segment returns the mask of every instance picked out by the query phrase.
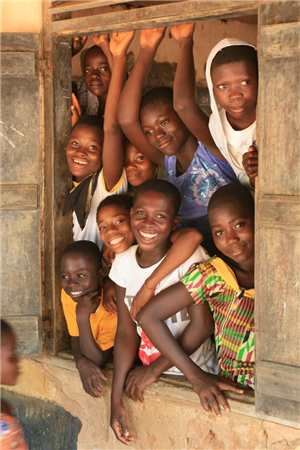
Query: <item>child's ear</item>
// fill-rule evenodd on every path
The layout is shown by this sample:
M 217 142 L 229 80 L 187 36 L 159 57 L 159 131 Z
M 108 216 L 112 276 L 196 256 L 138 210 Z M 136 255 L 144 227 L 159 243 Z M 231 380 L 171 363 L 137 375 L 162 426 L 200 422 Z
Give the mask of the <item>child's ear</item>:
M 177 228 L 180 222 L 180 218 L 177 214 L 177 216 L 175 216 L 173 223 L 172 230 L 178 229 Z
M 130 212 L 130 218 L 132 218 L 133 214 L 133 207 L 131 207 Z

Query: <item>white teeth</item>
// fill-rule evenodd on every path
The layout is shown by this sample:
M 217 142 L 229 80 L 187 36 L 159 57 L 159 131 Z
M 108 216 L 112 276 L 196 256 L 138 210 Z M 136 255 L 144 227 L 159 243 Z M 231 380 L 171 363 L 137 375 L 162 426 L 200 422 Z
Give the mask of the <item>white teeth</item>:
M 89 163 L 85 162 L 82 162 L 74 159 L 74 162 L 81 165 L 86 165 Z
M 110 242 L 111 245 L 115 245 L 122 241 L 124 238 L 125 237 L 120 237 L 115 239 L 114 239 L 111 241 Z
M 152 238 L 156 237 L 157 235 L 157 233 L 155 234 L 144 233 L 140 231 L 140 233 L 143 237 L 151 239 Z
M 72 295 L 78 295 L 82 293 L 84 291 L 80 291 L 76 292 L 71 292 Z

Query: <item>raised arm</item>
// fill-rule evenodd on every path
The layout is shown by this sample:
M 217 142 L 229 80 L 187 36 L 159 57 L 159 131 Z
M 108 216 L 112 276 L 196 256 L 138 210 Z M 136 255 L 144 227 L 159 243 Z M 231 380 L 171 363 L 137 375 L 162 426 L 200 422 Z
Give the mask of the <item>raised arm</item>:
M 183 373 L 188 378 L 192 385 L 193 390 L 198 394 L 203 408 L 207 411 L 212 411 L 207 402 L 208 401 L 217 415 L 221 415 L 219 406 L 216 399 L 220 402 L 226 411 L 230 411 L 229 406 L 221 390 L 229 390 L 239 393 L 243 393 L 243 390 L 230 380 L 214 375 L 205 373 L 190 359 L 174 338 L 164 321 L 165 320 L 189 305 L 193 301 L 188 291 L 182 283 L 177 283 L 156 296 L 138 313 L 137 318 L 139 324 L 142 328 L 155 347 Z M 203 327 L 210 326 L 210 320 L 204 319 Z
M 127 375 L 133 364 L 137 353 L 139 342 L 139 338 L 136 330 L 136 326 L 131 319 L 128 309 L 124 302 L 125 292 L 125 288 L 116 285 L 117 310 L 118 318 L 118 324 L 114 348 L 114 368 L 112 389 L 111 398 L 111 426 L 118 440 L 127 445 L 134 439 L 130 434 L 127 427 L 126 418 L 126 411 L 124 407 L 122 399 L 125 382 Z
M 72 57 L 78 54 L 83 48 L 87 40 L 87 36 L 83 36 L 79 37 L 73 37 L 72 40 Z
M 197 230 L 193 228 L 179 228 L 171 234 L 170 239 L 173 244 L 168 254 L 160 264 L 147 279 L 142 287 L 134 298 L 131 309 L 131 314 L 134 319 L 140 310 L 148 301 L 149 301 L 154 294 L 157 285 L 167 276 L 191 257 L 203 240 L 203 235 Z
M 178 343 L 188 356 L 195 352 L 206 340 L 213 332 L 214 328 L 211 314 L 207 303 L 196 309 L 193 304 L 188 305 L 188 311 L 190 322 L 177 340 Z M 142 393 L 145 388 L 156 381 L 161 374 L 172 367 L 173 365 L 168 359 L 161 355 L 152 363 L 149 366 L 139 367 L 129 372 L 126 382 L 126 392 L 129 398 L 132 398 L 135 402 L 138 398 L 143 403 L 143 397 Z
M 164 155 L 158 150 L 153 147 L 148 141 L 140 125 L 140 105 L 143 97 L 144 87 L 149 69 L 156 53 L 157 49 L 165 34 L 165 28 L 156 28 L 148 30 L 142 30 L 140 38 L 140 52 L 134 67 L 126 83 L 119 103 L 118 114 L 119 122 L 125 134 L 131 143 L 143 154 L 152 161 L 163 167 L 164 167 Z
M 226 160 L 216 146 L 211 135 L 208 125 L 208 118 L 199 106 L 197 100 L 196 94 L 195 71 L 193 53 L 193 36 L 195 24 L 173 25 L 170 29 L 172 35 L 179 45 L 180 51 L 178 63 L 174 80 L 174 108 L 184 123 L 194 136 L 205 145 L 205 147 L 219 159 L 226 162 Z
M 126 57 L 127 50 L 134 36 L 134 31 L 128 32 L 113 33 L 110 43 L 110 48 L 113 58 L 113 70 L 106 102 L 104 121 L 103 163 L 103 175 L 107 191 L 111 191 L 120 179 L 123 171 L 124 156 L 122 131 L 118 122 L 117 111 L 118 104 L 125 81 L 126 67 L 127 58 Z

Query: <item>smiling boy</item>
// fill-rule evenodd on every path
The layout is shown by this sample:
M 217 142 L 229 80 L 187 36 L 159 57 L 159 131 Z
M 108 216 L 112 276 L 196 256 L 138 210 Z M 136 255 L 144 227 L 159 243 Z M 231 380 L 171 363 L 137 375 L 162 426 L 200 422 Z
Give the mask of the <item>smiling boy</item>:
M 110 277 L 116 284 L 117 309 L 118 313 L 118 325 L 115 343 L 114 358 L 114 374 L 112 390 L 112 401 L 111 424 L 116 436 L 122 442 L 128 445 L 133 438 L 128 433 L 126 422 L 126 412 L 122 401 L 123 389 L 126 384 L 126 394 L 134 400 L 138 399 L 143 402 L 142 393 L 143 389 L 157 380 L 160 374 L 166 371 L 172 374 L 181 374 L 167 359 L 163 358 L 144 333 L 137 329 L 130 314 L 133 299 L 147 279 L 166 257 L 171 247 L 170 234 L 178 226 L 179 218 L 177 214 L 181 199 L 180 194 L 176 187 L 164 180 L 150 180 L 138 187 L 135 193 L 131 214 L 131 227 L 138 245 L 134 245 L 124 252 L 117 254 L 110 273 Z M 167 320 L 167 325 L 186 353 L 199 365 L 206 371 L 214 373 L 216 369 L 213 342 L 209 339 L 202 340 L 197 338 L 203 322 L 198 321 L 200 309 L 188 308 L 184 309 Z M 153 291 L 157 292 L 179 280 L 181 275 L 193 262 L 206 260 L 208 256 L 200 246 L 192 256 L 183 264 L 167 276 Z M 139 347 L 139 356 L 143 363 L 143 367 L 135 369 L 129 373 Z
M 111 356 L 113 347 L 117 324 L 117 317 L 104 310 L 101 297 L 102 261 L 100 250 L 95 243 L 88 241 L 77 241 L 67 247 L 64 251 L 61 258 L 61 282 L 62 292 L 61 297 L 64 313 L 71 338 L 71 346 L 77 369 L 78 369 L 84 390 L 93 397 L 101 397 L 102 391 L 97 377 L 107 380 L 101 369 Z
M 195 392 L 199 395 L 203 409 L 210 411 L 209 403 L 217 415 L 221 415 L 217 399 L 227 411 L 231 411 L 222 391 L 227 390 L 243 394 L 242 388 L 254 388 L 254 372 L 255 368 L 254 351 L 254 204 L 251 193 L 242 185 L 228 185 L 221 188 L 214 193 L 209 204 L 209 218 L 216 246 L 227 257 L 226 262 L 220 258 L 214 257 L 205 262 L 193 265 L 180 282 L 162 292 L 144 307 L 137 316 L 139 324 L 163 355 L 175 364 L 189 379 Z M 164 320 L 184 307 L 194 305 L 198 307 L 204 304 L 208 305 L 213 314 L 206 317 L 206 327 L 214 323 L 214 331 L 220 375 L 206 374 L 190 360 L 178 345 L 164 324 Z M 201 338 L 207 337 L 207 330 L 203 326 Z

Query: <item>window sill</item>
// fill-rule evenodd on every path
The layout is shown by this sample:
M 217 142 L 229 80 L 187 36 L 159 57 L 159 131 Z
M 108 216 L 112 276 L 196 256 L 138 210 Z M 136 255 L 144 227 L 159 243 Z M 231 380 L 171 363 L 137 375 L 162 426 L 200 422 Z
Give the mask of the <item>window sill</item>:
M 162 375 L 157 382 L 148 387 L 147 388 L 147 392 L 158 395 L 168 395 L 178 400 L 182 400 L 194 403 L 200 406 L 199 396 L 192 390 L 190 382 L 184 377 Z M 260 414 L 255 411 L 255 397 L 253 391 L 248 390 L 242 395 L 226 392 L 226 397 L 231 408 L 231 412 L 244 415 L 263 420 L 265 420 L 294 428 L 300 428 L 300 424 Z M 53 356 L 45 354 L 41 359 L 36 359 L 39 363 L 47 364 L 73 371 L 77 371 L 73 357 L 70 350 L 68 351 L 60 352 L 58 356 Z M 112 362 L 105 365 L 105 372 L 109 383 L 112 383 L 113 367 Z

